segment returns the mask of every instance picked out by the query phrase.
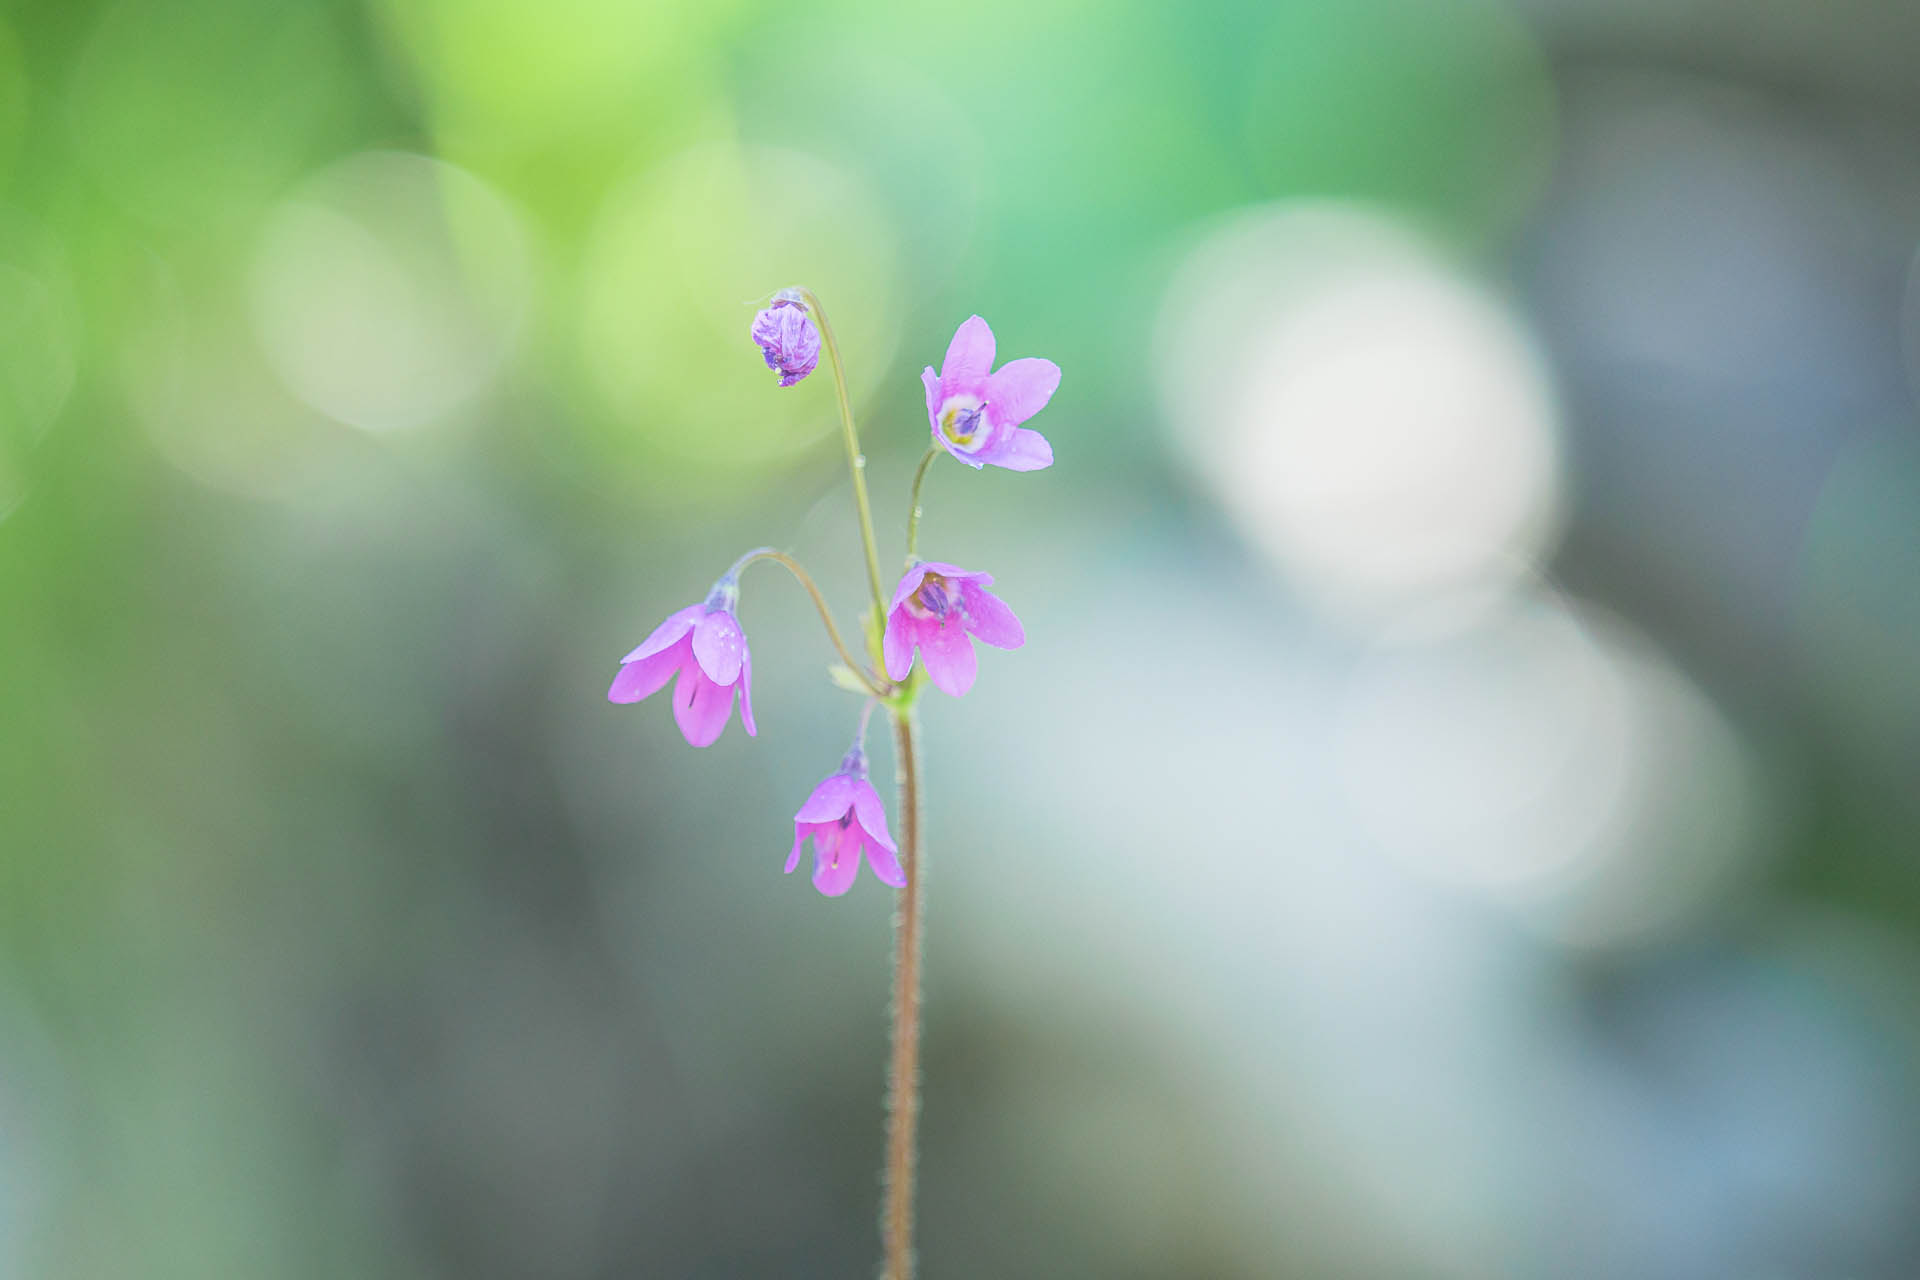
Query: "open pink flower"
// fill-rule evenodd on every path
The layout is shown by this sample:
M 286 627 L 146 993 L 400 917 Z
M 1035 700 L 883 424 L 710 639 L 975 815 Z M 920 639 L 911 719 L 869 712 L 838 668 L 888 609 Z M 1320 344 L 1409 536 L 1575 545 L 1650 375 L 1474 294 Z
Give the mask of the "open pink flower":
M 1037 358 L 1017 359 L 990 373 L 995 354 L 995 340 L 988 323 L 975 314 L 958 327 L 938 374 L 929 366 L 922 375 L 933 439 L 956 458 L 977 469 L 988 463 L 1019 472 L 1043 469 L 1054 461 L 1050 444 L 1036 431 L 1019 426 L 1047 405 L 1062 376 L 1053 361 Z
M 799 864 L 803 840 L 812 835 L 814 846 L 814 887 L 829 897 L 846 894 L 857 876 L 863 851 L 877 878 L 896 889 L 905 885 L 906 877 L 898 861 L 896 844 L 888 832 L 884 810 L 877 792 L 867 780 L 867 766 L 863 749 L 857 742 L 841 762 L 840 769 L 817 786 L 795 816 L 795 837 L 785 869 L 790 874 Z
M 991 574 L 971 572 L 942 562 L 921 562 L 906 572 L 893 595 L 883 637 L 883 660 L 889 676 L 899 682 L 909 674 L 916 645 L 934 686 L 953 696 L 965 695 L 975 680 L 978 665 L 971 636 L 1006 650 L 1024 645 L 1024 629 L 1011 610 L 985 588 L 993 582 Z
M 750 737 L 757 733 L 751 702 L 751 659 L 747 642 L 735 616 L 739 591 L 732 571 L 716 584 L 706 601 L 675 612 L 625 657 L 608 694 L 609 701 L 628 704 L 648 697 L 679 675 L 672 699 L 674 717 L 687 742 L 696 748 L 711 745 L 721 734 L 731 714 L 736 687 L 739 691 L 741 721 Z

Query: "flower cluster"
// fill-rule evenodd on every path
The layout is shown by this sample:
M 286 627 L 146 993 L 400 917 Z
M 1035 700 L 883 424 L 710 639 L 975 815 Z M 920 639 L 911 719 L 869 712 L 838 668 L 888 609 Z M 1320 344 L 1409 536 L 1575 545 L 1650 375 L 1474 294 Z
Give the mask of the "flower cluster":
M 714 744 L 730 719 L 737 688 L 741 722 L 750 736 L 757 734 L 751 699 L 751 654 L 738 618 L 739 574 L 749 564 L 765 558 L 783 563 L 813 595 L 836 646 L 862 689 L 897 718 L 909 715 L 924 679 L 951 697 L 967 694 L 978 676 L 974 639 L 1005 650 L 1025 644 L 1025 630 L 1010 608 L 989 590 L 993 575 L 913 557 L 920 479 L 916 476 L 907 568 L 883 608 L 863 485 L 856 466 L 855 483 L 875 599 L 884 617 L 868 630 L 874 641 L 870 667 L 862 667 L 848 654 L 823 600 L 798 563 L 770 548 L 748 553 L 720 578 L 703 602 L 674 612 L 624 658 L 607 696 L 613 703 L 639 702 L 675 681 L 672 712 L 682 734 L 695 748 Z M 1045 406 L 1061 380 L 1059 368 L 1046 359 L 1016 359 L 994 370 L 995 339 L 985 320 L 973 315 L 955 332 L 938 373 L 929 366 L 922 374 L 933 446 L 976 469 L 989 464 L 1020 472 L 1047 468 L 1054 459 L 1047 439 L 1022 425 Z M 795 835 L 786 870 L 795 870 L 807 838 L 814 846 L 813 884 L 823 895 L 840 896 L 851 888 L 863 857 L 880 881 L 897 889 L 907 883 L 879 796 L 867 779 L 864 712 L 859 735 L 836 771 L 820 783 L 795 815 Z M 793 387 L 816 369 L 824 340 L 831 353 L 833 338 L 810 293 L 784 289 L 755 315 L 750 334 L 783 387 Z M 846 423 L 852 460 L 852 424 Z

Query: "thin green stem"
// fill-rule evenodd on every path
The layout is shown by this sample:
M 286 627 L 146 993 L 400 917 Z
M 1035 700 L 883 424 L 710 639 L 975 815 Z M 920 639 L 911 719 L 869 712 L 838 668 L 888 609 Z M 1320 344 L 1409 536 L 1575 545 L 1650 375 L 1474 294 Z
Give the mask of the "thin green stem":
M 866 462 L 860 448 L 852 411 L 842 359 L 832 327 L 818 298 L 810 289 L 800 288 L 800 293 L 820 331 L 832 371 L 867 565 L 876 618 L 884 622 L 886 613 L 876 542 L 864 474 Z
M 914 475 L 910 499 L 910 511 L 907 533 L 907 548 L 906 561 L 908 568 L 912 566 L 917 548 L 917 533 L 922 513 L 920 498 L 923 481 L 929 467 L 942 450 L 937 446 L 931 446 L 923 457 Z
M 772 561 L 785 567 L 812 598 L 831 641 L 844 664 L 876 698 L 886 698 L 890 689 L 882 687 L 875 677 L 853 657 L 841 636 L 822 593 L 806 570 L 791 556 L 771 548 L 761 548 L 748 553 L 737 562 L 731 572 L 737 574 L 749 564 L 762 560 Z
M 915 1261 L 913 1249 L 917 1119 L 920 1107 L 921 959 L 924 898 L 924 852 L 922 848 L 921 776 L 914 711 L 893 712 L 899 792 L 900 850 L 906 880 L 895 917 L 896 945 L 892 1010 L 892 1047 L 889 1075 L 883 1216 L 884 1280 L 912 1280 Z

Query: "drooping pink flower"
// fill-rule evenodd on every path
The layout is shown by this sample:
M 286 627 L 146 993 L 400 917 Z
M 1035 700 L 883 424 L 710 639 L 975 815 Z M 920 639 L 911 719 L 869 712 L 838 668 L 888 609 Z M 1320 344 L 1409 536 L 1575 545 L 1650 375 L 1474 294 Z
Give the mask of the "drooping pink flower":
M 989 573 L 975 573 L 941 562 L 920 562 L 906 572 L 893 594 L 883 638 L 883 659 L 888 675 L 895 681 L 904 680 L 910 671 L 916 645 L 934 686 L 953 696 L 965 695 L 976 678 L 977 663 L 971 637 L 1004 649 L 1019 648 L 1025 641 L 1024 629 L 1009 607 L 986 589 L 994 580 Z
M 751 659 L 747 641 L 735 616 L 738 600 L 737 577 L 732 570 L 717 583 L 704 602 L 675 612 L 624 658 L 607 696 L 614 703 L 632 703 L 650 696 L 678 674 L 672 700 L 675 720 L 688 743 L 698 748 L 710 745 L 720 736 L 730 716 L 736 688 L 739 692 L 741 721 L 750 737 L 758 734 L 751 704 Z
M 1020 425 L 1044 408 L 1060 382 L 1060 369 L 1051 361 L 1038 358 L 1017 359 L 990 373 L 995 354 L 995 340 L 988 323 L 975 314 L 958 327 L 938 374 L 929 366 L 922 375 L 933 439 L 956 458 L 977 469 L 988 463 L 1019 472 L 1043 469 L 1053 462 L 1051 446 L 1041 434 Z
M 820 335 L 799 292 L 792 288 L 777 293 L 770 306 L 757 312 L 750 331 L 752 339 L 761 347 L 767 366 L 779 374 L 781 387 L 791 387 L 816 369 L 821 345 Z
M 813 883 L 822 894 L 839 897 L 848 891 L 857 876 L 863 851 L 877 878 L 895 888 L 905 887 L 906 877 L 897 859 L 897 848 L 887 829 L 884 809 L 877 793 L 867 779 L 867 765 L 863 749 L 858 741 L 843 759 L 838 771 L 819 783 L 795 816 L 795 836 L 785 870 L 791 874 L 799 864 L 803 840 L 813 837 L 815 857 Z

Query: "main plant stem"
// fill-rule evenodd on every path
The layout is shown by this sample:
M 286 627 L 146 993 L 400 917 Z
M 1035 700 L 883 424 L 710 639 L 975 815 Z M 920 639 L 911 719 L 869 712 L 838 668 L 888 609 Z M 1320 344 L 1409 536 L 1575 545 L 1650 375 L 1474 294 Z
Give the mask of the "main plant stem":
M 876 541 L 865 480 L 865 458 L 860 449 L 852 412 L 845 373 L 836 338 L 823 307 L 810 289 L 800 289 L 801 293 L 820 332 L 831 366 L 866 560 L 876 619 L 883 624 L 886 614 Z
M 895 959 L 882 1218 L 885 1280 L 913 1280 L 913 1219 L 916 1166 L 916 1133 L 920 1099 L 919 1061 L 923 892 L 921 787 L 912 689 L 887 684 L 884 689 L 860 674 L 877 697 L 899 691 L 888 707 L 895 734 L 901 832 L 901 859 L 906 879 L 895 918 Z M 879 639 L 887 613 L 865 477 L 865 459 L 860 449 L 843 365 L 834 332 L 815 293 L 805 288 L 798 290 L 820 332 L 833 376 L 874 607 L 873 624 L 866 631 L 876 670 L 883 672 Z M 910 557 L 917 534 L 919 489 L 933 453 L 928 453 L 915 476 L 909 534 Z M 847 657 L 817 590 L 814 597 L 837 648 Z M 775 552 L 767 557 L 782 560 L 813 591 L 802 570 Z
M 884 1280 L 912 1280 L 914 1269 L 913 1239 L 915 1178 L 917 1157 L 916 1136 L 920 1097 L 919 1057 L 924 876 L 920 772 L 915 714 L 911 707 L 893 714 L 899 794 L 902 863 L 906 877 L 895 919 L 895 965 L 892 1007 L 893 1031 L 889 1078 L 885 1171 L 885 1195 L 882 1218 L 885 1263 Z

